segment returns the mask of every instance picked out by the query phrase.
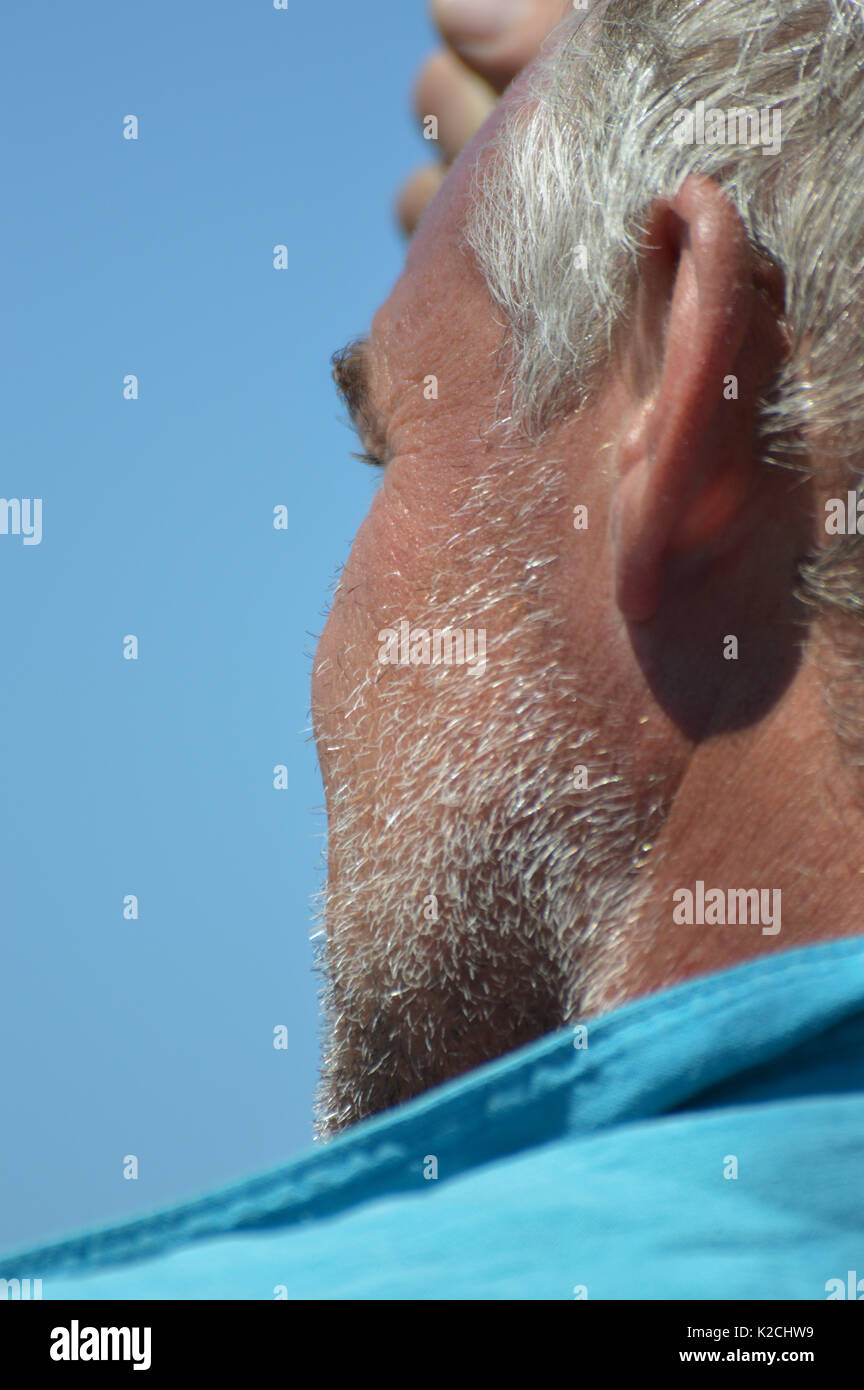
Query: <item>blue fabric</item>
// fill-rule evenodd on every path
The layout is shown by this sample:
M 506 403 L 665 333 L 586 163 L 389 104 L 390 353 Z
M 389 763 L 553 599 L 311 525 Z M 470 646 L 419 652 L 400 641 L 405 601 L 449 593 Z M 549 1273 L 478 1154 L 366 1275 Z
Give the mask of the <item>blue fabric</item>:
M 265 1175 L 141 1220 L 0 1259 L 0 1277 L 43 1279 L 43 1298 L 301 1299 L 668 1298 L 825 1299 L 828 1280 L 864 1279 L 864 937 L 774 955 L 646 998 L 587 1023 L 587 1048 L 574 1048 L 574 1029 L 562 1030 L 356 1127 Z M 437 1159 L 438 1178 L 423 1177 L 431 1156 Z

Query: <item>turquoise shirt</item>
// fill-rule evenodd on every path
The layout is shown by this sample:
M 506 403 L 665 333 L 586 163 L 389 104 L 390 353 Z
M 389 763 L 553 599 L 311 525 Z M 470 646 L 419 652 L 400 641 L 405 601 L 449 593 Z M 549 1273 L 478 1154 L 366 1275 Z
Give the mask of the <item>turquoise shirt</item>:
M 864 937 L 770 956 L 639 1000 L 584 1025 L 561 1030 L 358 1126 L 267 1173 L 157 1214 L 0 1259 L 0 1277 L 43 1279 L 42 1298 L 111 1299 L 817 1299 L 864 1294 Z

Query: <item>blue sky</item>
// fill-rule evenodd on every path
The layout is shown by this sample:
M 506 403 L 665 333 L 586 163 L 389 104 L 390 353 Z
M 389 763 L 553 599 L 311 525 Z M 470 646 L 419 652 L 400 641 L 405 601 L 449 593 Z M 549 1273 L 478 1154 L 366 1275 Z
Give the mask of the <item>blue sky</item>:
M 137 1214 L 274 1165 L 309 1144 L 320 1037 L 310 900 L 322 881 L 323 796 L 308 728 L 310 659 L 336 571 L 371 500 L 375 476 L 349 455 L 356 447 L 330 383 L 329 354 L 366 326 L 398 274 L 405 251 L 390 210 L 398 181 L 428 153 L 409 110 L 412 75 L 435 41 L 423 5 L 412 0 L 272 6 L 272 0 L 152 0 L 138 7 L 93 0 L 83 6 L 5 0 L 2 23 L 4 321 L 1 496 L 43 499 L 41 544 L 0 534 L 3 927 L 0 990 L 4 1180 L 0 1194 L 0 1245 L 4 1248 Z M 289 530 L 273 530 L 273 507 L 289 506 Z M 123 919 L 124 895 L 138 895 L 139 920 Z M 273 270 L 273 246 L 288 246 L 289 269 Z M 274 765 L 288 766 L 289 789 L 273 790 Z M 123 139 L 125 115 L 138 115 L 139 140 Z M 123 378 L 138 376 L 139 399 L 123 400 Z M 138 661 L 122 658 L 126 634 L 139 638 Z M 138 1180 L 122 1177 L 127 1154 L 138 1157 Z M 273 1049 L 275 1026 L 287 1026 L 289 1048 Z

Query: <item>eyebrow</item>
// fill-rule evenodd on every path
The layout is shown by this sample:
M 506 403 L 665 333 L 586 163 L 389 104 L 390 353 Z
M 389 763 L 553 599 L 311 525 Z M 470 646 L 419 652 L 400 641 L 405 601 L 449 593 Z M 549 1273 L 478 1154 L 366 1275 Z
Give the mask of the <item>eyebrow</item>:
M 372 431 L 374 424 L 374 413 L 370 388 L 368 358 L 368 338 L 362 337 L 350 342 L 331 355 L 332 377 L 340 397 L 348 410 L 352 423 L 359 432 Z

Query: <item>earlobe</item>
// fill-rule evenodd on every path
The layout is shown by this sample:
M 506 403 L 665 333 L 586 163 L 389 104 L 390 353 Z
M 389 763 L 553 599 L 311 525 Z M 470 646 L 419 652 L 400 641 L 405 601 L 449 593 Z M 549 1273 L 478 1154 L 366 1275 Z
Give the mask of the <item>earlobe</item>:
M 661 599 L 666 562 L 671 555 L 704 553 L 707 562 L 731 530 L 752 488 L 758 465 L 754 447 L 756 405 L 761 387 L 782 360 L 785 343 L 775 317 L 754 284 L 753 253 L 737 210 L 711 179 L 692 176 L 674 199 L 655 204 L 649 216 L 625 366 L 634 404 L 617 449 L 618 479 L 611 515 L 618 606 L 627 622 L 645 622 L 653 616 Z

